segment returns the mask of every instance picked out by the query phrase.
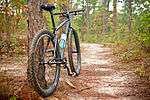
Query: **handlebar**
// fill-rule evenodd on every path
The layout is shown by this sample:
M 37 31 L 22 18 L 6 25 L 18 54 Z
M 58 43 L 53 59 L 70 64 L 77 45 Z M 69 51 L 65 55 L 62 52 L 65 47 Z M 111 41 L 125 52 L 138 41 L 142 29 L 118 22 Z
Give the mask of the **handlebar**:
M 83 9 L 82 10 L 78 10 L 70 11 L 69 10 L 69 14 L 77 15 L 81 12 L 82 12 L 86 11 Z M 58 13 L 54 13 L 53 15 L 64 15 L 68 13 L 68 12 L 62 12 Z

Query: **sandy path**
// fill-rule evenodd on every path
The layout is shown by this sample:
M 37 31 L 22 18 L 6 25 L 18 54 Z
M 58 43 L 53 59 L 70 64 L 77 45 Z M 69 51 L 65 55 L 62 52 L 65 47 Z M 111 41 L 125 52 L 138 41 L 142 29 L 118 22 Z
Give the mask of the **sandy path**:
M 111 48 L 104 47 L 103 45 L 95 44 L 91 44 L 83 43 L 85 44 L 81 44 L 82 50 L 82 68 L 81 73 L 78 77 L 74 78 L 67 76 L 66 72 L 65 72 L 62 67 L 61 77 L 58 88 L 57 89 L 51 97 L 45 98 L 39 97 L 31 88 L 30 89 L 26 80 L 26 57 L 22 58 L 22 62 L 19 63 L 15 61 L 10 60 L 10 62 L 6 64 L 5 65 L 3 60 L 0 68 L 1 68 L 0 72 L 4 74 L 0 76 L 2 77 L 0 79 L 1 84 L 0 86 L 4 86 L 4 90 L 2 91 L 3 93 L 0 92 L 2 95 L 0 95 L 0 100 L 4 100 L 2 98 L 8 94 L 17 95 L 18 98 L 29 100 L 29 99 L 40 100 L 46 99 L 47 100 L 60 100 L 58 99 L 65 100 L 150 100 L 150 84 L 146 81 L 144 79 L 140 79 L 134 72 L 134 70 L 128 70 L 123 67 L 125 67 L 129 66 L 115 61 L 117 60 L 115 58 L 113 55 L 112 50 Z M 66 83 L 66 80 L 68 80 L 76 87 L 74 88 L 72 87 Z M 5 76 L 7 76 L 10 75 L 4 81 Z M 9 90 L 5 89 L 5 88 L 9 87 Z M 7 65 L 7 70 L 6 68 Z

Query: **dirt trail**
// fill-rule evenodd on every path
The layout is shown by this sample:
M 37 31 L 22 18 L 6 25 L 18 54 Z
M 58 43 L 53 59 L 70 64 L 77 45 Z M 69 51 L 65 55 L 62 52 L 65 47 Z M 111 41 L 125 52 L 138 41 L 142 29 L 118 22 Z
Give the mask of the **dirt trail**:
M 25 60 L 26 62 L 26 57 L 22 57 L 22 62 L 18 63 L 13 62 L 12 59 L 5 64 L 4 65 L 4 61 L 1 62 L 2 64 L 0 68 L 1 73 L 3 73 L 0 78 L 0 82 L 1 82 L 0 86 L 4 87 L 0 89 L 3 90 L 3 96 L 8 94 L 6 93 L 9 93 L 15 95 L 19 98 L 23 98 L 27 100 L 31 99 L 40 100 L 60 100 L 58 99 L 65 100 L 150 100 L 150 86 L 149 82 L 144 79 L 141 79 L 135 74 L 133 69 L 128 70 L 126 67 L 130 67 L 126 64 L 123 64 L 116 61 L 115 57 L 113 56 L 112 49 L 98 44 L 89 44 L 85 43 L 87 44 L 81 44 L 82 50 L 82 67 L 81 74 L 77 77 L 74 78 L 67 76 L 66 71 L 62 70 L 61 76 L 58 88 L 57 89 L 51 97 L 45 98 L 44 99 L 40 97 L 30 88 L 29 88 L 28 84 L 26 80 L 26 65 Z M 74 88 L 67 84 L 68 79 L 74 86 Z M 1 94 L 0 96 L 0 100 L 3 100 Z M 5 78 L 6 74 L 8 76 L 9 74 L 9 77 Z M 8 81 L 3 81 L 4 79 Z M 6 89 L 9 87 L 9 90 Z M 7 65 L 7 69 L 6 71 L 6 67 Z

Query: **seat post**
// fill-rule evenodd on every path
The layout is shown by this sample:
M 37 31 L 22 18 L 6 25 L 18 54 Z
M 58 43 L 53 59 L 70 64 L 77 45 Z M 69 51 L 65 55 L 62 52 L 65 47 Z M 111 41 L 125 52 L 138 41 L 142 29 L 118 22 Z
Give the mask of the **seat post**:
M 54 17 L 52 11 L 50 11 L 51 18 L 53 29 L 55 29 L 55 22 Z

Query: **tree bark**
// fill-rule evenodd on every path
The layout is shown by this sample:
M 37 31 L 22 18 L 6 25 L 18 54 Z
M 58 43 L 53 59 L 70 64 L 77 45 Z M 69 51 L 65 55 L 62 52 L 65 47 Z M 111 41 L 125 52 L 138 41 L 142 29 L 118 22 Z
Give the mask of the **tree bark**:
M 28 5 L 29 10 L 28 11 L 28 21 L 27 19 L 28 25 L 28 51 L 27 49 L 28 53 L 28 66 L 31 66 L 29 60 L 30 62 L 29 58 L 30 60 L 29 56 L 30 54 L 29 50 L 32 48 L 30 48 L 31 44 L 31 42 L 35 34 L 37 34 L 38 31 L 42 29 L 47 28 L 46 24 L 45 23 L 44 17 L 42 16 L 42 12 L 40 10 L 40 5 L 47 2 L 45 1 L 47 0 L 29 0 Z M 36 70 L 37 73 L 36 74 L 38 79 L 40 83 L 44 86 L 46 85 L 45 78 L 42 76 L 46 76 L 44 75 L 45 71 L 45 66 L 40 67 L 36 66 L 37 67 Z M 32 78 L 30 77 L 32 76 L 28 76 L 28 79 Z M 32 74 L 27 74 L 30 75 Z M 31 70 L 30 68 L 29 70 Z
M 112 18 L 113 23 L 111 24 L 113 24 L 112 28 L 113 32 L 116 32 L 117 20 L 117 7 L 116 9 L 117 4 L 117 0 L 113 0 L 113 20 Z
M 63 0 L 65 1 L 61 1 L 57 2 L 60 8 L 60 12 L 65 12 L 67 9 L 68 11 L 71 4 L 70 5 L 69 0 Z M 59 29 L 59 33 L 57 34 L 58 36 L 58 38 L 60 38 L 62 33 L 66 32 L 65 31 L 65 27 L 67 27 L 65 25 Z M 62 23 L 65 19 L 65 17 L 63 16 L 59 16 L 59 20 L 60 22 L 58 23 Z
M 129 34 L 132 30 L 131 27 L 132 29 L 131 25 L 132 21 L 132 0 L 128 0 L 128 14 L 129 12 L 128 19 L 128 28 Z
M 6 52 L 8 55 L 11 49 L 10 45 L 11 45 L 10 37 L 11 35 L 11 26 L 10 28 L 11 22 L 10 24 L 11 20 L 10 22 L 11 18 L 8 13 L 8 10 L 9 6 L 8 8 L 9 3 L 8 0 L 5 0 L 5 4 L 6 8 L 5 6 L 5 12 L 4 16 L 5 22 L 4 20 L 5 24 L 3 25 L 5 25 L 6 39 L 5 37 L 6 46 L 5 50 L 6 48 Z
M 89 24 L 90 26 L 89 19 L 90 5 L 90 0 L 83 0 L 83 2 L 81 3 L 83 3 L 82 7 L 85 8 L 85 14 L 82 15 L 84 16 L 82 16 L 84 20 L 83 21 L 82 26 L 83 26 L 81 30 L 82 35 L 81 36 L 81 40 L 84 41 L 85 39 L 86 32 L 87 33 L 89 33 Z M 87 3 L 86 4 L 86 5 L 83 4 Z
M 28 21 L 27 19 L 28 25 L 28 55 L 29 53 L 31 42 L 35 34 L 40 30 L 44 28 L 46 28 L 46 24 L 44 22 L 44 17 L 42 16 L 42 12 L 40 10 L 40 5 L 45 1 L 47 0 L 29 0 L 28 5 L 29 10 L 28 11 Z
M 101 1 L 103 8 L 104 6 L 104 10 L 102 16 L 102 33 L 104 33 L 104 34 L 108 32 L 108 13 L 110 0 L 103 0 Z

